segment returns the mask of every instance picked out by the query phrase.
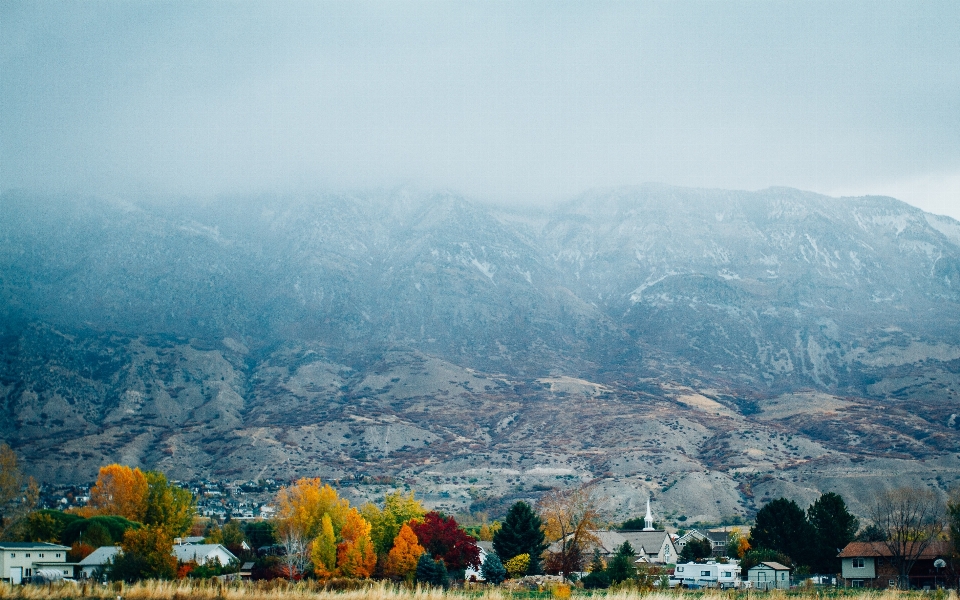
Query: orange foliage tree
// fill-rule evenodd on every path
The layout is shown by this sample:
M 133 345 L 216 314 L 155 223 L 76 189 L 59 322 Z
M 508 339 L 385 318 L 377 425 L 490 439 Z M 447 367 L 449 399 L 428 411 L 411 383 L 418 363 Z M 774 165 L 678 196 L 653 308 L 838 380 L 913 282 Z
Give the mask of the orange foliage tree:
M 388 554 L 386 569 L 388 575 L 410 580 L 414 576 L 419 558 L 425 551 L 411 528 L 408 524 L 403 524 L 393 542 L 393 546 Z
M 148 483 L 145 475 L 140 469 L 118 464 L 111 464 L 101 468 L 96 482 L 90 492 L 90 500 L 84 512 L 84 516 L 105 515 L 117 515 L 138 522 L 143 522 L 146 514 L 147 508 Z
M 356 578 L 366 578 L 371 576 L 376 565 L 376 554 L 370 534 L 371 530 L 371 525 L 355 508 L 351 508 L 347 513 L 341 533 L 342 542 L 337 546 L 337 570 L 341 576 Z

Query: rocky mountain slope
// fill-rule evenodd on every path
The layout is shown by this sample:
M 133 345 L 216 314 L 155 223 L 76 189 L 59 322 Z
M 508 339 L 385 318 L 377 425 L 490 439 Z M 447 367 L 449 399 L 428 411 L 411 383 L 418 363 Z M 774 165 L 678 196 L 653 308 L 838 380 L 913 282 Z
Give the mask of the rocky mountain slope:
M 408 192 L 154 204 L 115 200 L 35 197 L 11 192 L 0 198 L 0 395 L 6 415 L 0 430 L 42 479 L 87 481 L 106 460 L 162 468 L 175 477 L 255 478 L 260 477 L 390 475 L 426 493 L 429 503 L 449 509 L 497 511 L 514 497 L 535 497 L 548 488 L 594 481 L 616 514 L 630 514 L 652 493 L 664 517 L 712 520 L 751 513 L 767 498 L 787 494 L 802 500 L 833 489 L 861 508 L 874 490 L 904 482 L 946 489 L 960 477 L 957 437 L 960 398 L 960 222 L 924 213 L 890 198 L 831 198 L 790 189 L 738 192 L 649 186 L 589 194 L 545 212 L 506 211 L 450 196 Z

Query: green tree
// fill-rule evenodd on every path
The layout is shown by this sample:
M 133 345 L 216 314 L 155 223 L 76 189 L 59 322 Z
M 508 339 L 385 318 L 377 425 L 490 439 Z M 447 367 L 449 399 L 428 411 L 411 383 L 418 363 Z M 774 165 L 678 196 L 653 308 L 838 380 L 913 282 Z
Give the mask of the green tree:
M 807 509 L 807 519 L 813 531 L 812 547 L 808 557 L 810 567 L 814 573 L 833 574 L 841 571 L 841 559 L 837 558 L 837 554 L 854 539 L 859 526 L 859 520 L 849 512 L 842 497 L 834 492 L 824 494 Z
M 767 549 L 780 552 L 790 557 L 796 564 L 806 564 L 809 556 L 808 548 L 813 536 L 811 527 L 806 518 L 805 512 L 794 501 L 780 498 L 771 502 L 758 511 L 755 524 L 750 533 L 750 547 L 757 549 Z
M 104 546 L 120 543 L 124 538 L 125 533 L 129 530 L 141 527 L 140 523 L 133 522 L 118 516 L 95 516 L 72 522 L 64 528 L 61 538 L 62 544 L 69 545 L 79 541 L 93 545 L 94 539 Z M 105 532 L 110 540 L 105 542 L 102 538 Z M 96 537 L 91 539 L 91 535 Z
M 169 484 L 166 477 L 163 473 L 154 471 L 147 471 L 145 475 L 147 482 L 146 505 L 144 523 L 151 526 L 163 528 L 172 537 L 180 537 L 190 530 L 196 512 L 194 498 L 189 491 Z
M 408 495 L 404 495 L 399 490 L 384 497 L 384 504 L 382 509 L 371 503 L 364 505 L 361 510 L 362 515 L 371 525 L 371 536 L 377 555 L 382 557 L 388 554 L 402 526 L 412 520 L 421 520 L 427 512 L 415 497 L 413 491 Z
M 262 547 L 275 545 L 277 541 L 276 533 L 274 524 L 270 521 L 256 521 L 252 522 L 248 522 L 244 528 L 244 532 L 250 546 L 255 550 Z
M 172 539 L 163 527 L 145 527 L 144 528 L 127 530 L 121 545 L 123 551 L 115 557 L 109 576 L 111 580 L 132 582 L 143 579 L 173 579 L 176 575 L 177 561 L 172 552 Z
M 498 585 L 506 579 L 507 572 L 502 562 L 499 558 L 496 553 L 489 553 L 486 557 L 481 566 L 480 573 L 484 580 L 493 584 Z
M 60 543 L 63 532 L 67 525 L 82 519 L 80 516 L 59 511 L 46 509 L 42 509 L 31 513 L 27 516 L 24 531 L 26 535 L 23 541 Z
M 618 547 L 606 570 L 611 583 L 618 583 L 632 579 L 636 576 L 636 568 L 634 562 L 636 553 L 628 541 L 624 541 L 622 545 Z
M 502 525 L 493 537 L 493 547 L 501 561 L 507 561 L 520 554 L 528 554 L 531 558 L 527 573 L 535 574 L 540 572 L 540 563 L 539 558 L 548 545 L 544 543 L 545 536 L 541 519 L 529 504 L 519 500 L 511 506 Z
M 442 559 L 434 560 L 429 553 L 423 553 L 418 560 L 415 577 L 418 583 L 437 586 L 446 586 L 447 582 L 447 572 L 446 567 Z
M 712 544 L 709 539 L 691 538 L 684 546 L 679 555 L 678 560 L 681 562 L 696 562 L 712 556 Z
M 862 542 L 882 542 L 886 540 L 886 532 L 875 524 L 871 523 L 857 533 L 856 540 Z
M 950 539 L 954 548 L 955 553 L 960 557 L 960 488 L 954 488 L 951 492 L 948 500 L 947 507 L 948 527 Z
M 586 589 L 601 589 L 609 587 L 610 583 L 610 579 L 606 571 L 606 567 L 602 559 L 599 549 L 595 549 L 592 561 L 588 568 L 589 572 L 581 581 Z

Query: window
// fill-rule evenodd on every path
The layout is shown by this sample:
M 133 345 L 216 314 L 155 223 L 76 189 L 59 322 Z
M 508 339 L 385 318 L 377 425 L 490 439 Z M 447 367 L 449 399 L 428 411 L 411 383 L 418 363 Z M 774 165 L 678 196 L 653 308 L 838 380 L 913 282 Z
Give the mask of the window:
M 889 579 L 888 582 L 888 587 L 893 588 L 897 587 L 896 586 L 896 582 L 895 579 Z
M 853 580 L 852 583 L 852 587 L 857 588 L 862 588 L 863 586 L 863 580 Z
M 56 553 L 55 556 L 56 558 L 60 558 L 61 556 L 61 554 L 60 553 Z
M 683 572 L 684 570 L 685 569 L 681 566 L 677 566 L 676 569 L 677 572 Z
M 732 572 L 723 572 L 722 575 L 724 578 L 728 578 L 732 577 Z
M 29 577 L 32 576 L 32 570 L 31 568 L 27 568 L 26 570 L 25 568 L 25 576 Z
M 865 563 L 864 558 L 853 558 L 852 560 L 852 564 L 853 568 L 857 568 L 860 569 L 865 567 Z
M 44 556 L 44 554 L 43 553 L 39 553 L 38 556 L 39 558 L 43 558 Z
M 31 556 L 31 554 L 30 553 L 26 553 L 25 556 L 26 558 L 30 558 Z
M 702 570 L 700 573 L 701 577 L 709 577 L 710 575 L 711 574 L 709 570 Z
M 12 558 L 16 558 L 16 553 L 11 553 L 10 556 Z

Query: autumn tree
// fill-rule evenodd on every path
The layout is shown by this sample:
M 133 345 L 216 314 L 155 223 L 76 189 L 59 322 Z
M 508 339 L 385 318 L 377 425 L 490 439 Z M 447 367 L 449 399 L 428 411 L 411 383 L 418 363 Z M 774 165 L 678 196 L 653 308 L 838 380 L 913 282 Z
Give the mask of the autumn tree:
M 504 565 L 505 568 L 509 576 L 514 579 L 521 578 L 527 574 L 531 560 L 531 555 L 524 553 L 515 556 L 508 560 Z
M 32 477 L 27 477 L 22 473 L 16 453 L 5 443 L 0 443 L 0 534 L 4 533 L 9 526 L 29 513 L 35 507 L 39 497 L 39 487 Z
M 413 579 L 420 556 L 425 552 L 414 532 L 408 524 L 403 524 L 396 537 L 388 554 L 386 569 L 387 574 L 396 577 L 409 581 Z
M 367 578 L 372 575 L 377 559 L 372 540 L 370 536 L 371 526 L 355 508 L 351 508 L 346 515 L 345 522 L 340 534 L 342 541 L 337 546 L 337 571 L 341 576 L 355 578 Z
M 103 515 L 117 515 L 136 522 L 144 522 L 147 506 L 147 496 L 149 485 L 146 476 L 140 469 L 118 464 L 112 464 L 100 468 L 96 482 L 90 491 L 90 499 L 87 506 L 83 512 L 84 516 Z
M 442 559 L 447 569 L 464 570 L 468 565 L 478 569 L 480 565 L 478 546 L 475 539 L 464 532 L 452 517 L 444 517 L 433 510 L 425 515 L 422 522 L 414 523 L 412 528 L 416 536 L 427 552 L 436 559 Z
M 402 526 L 412 520 L 420 520 L 426 512 L 422 505 L 415 499 L 413 491 L 404 496 L 398 489 L 395 493 L 385 495 L 383 509 L 372 503 L 368 503 L 362 507 L 362 515 L 371 525 L 371 535 L 377 554 L 385 557 L 390 550 Z
M 807 510 L 807 518 L 813 533 L 809 562 L 812 571 L 816 573 L 838 573 L 841 569 L 841 559 L 837 558 L 838 551 L 842 549 L 854 539 L 859 528 L 859 520 L 849 512 L 842 497 L 835 493 L 830 492 L 821 495 Z
M 731 558 L 738 559 L 742 558 L 745 553 L 750 550 L 750 545 L 748 539 L 743 535 L 739 528 L 734 528 L 730 533 L 728 537 L 728 542 L 726 551 L 726 555 Z
M 540 515 L 544 521 L 546 538 L 551 541 L 556 542 L 559 549 L 551 558 L 565 577 L 567 573 L 582 571 L 583 566 L 583 549 L 589 543 L 598 541 L 592 532 L 598 528 L 601 516 L 598 501 L 586 487 L 578 489 L 552 492 L 542 497 L 538 505 Z
M 343 528 L 350 505 L 345 499 L 341 499 L 333 488 L 323 484 L 319 478 L 302 478 L 291 486 L 283 487 L 277 494 L 277 536 L 285 550 L 284 561 L 288 577 L 292 579 L 303 571 L 310 542 L 320 534 L 324 514 L 329 515 L 334 531 L 338 532 Z
M 122 552 L 115 557 L 109 576 L 113 581 L 133 581 L 143 579 L 172 579 L 176 576 L 177 566 L 177 559 L 172 553 L 172 539 L 163 527 L 144 527 L 137 529 L 130 529 L 125 533 L 121 546 Z
M 323 580 L 333 576 L 336 572 L 337 554 L 337 542 L 330 515 L 324 514 L 321 521 L 321 530 L 317 537 L 313 541 L 311 557 L 315 573 L 318 578 Z
M 882 543 L 889 549 L 891 564 L 899 571 L 898 587 L 905 589 L 909 587 L 909 573 L 918 559 L 931 544 L 940 537 L 946 527 L 944 506 L 935 492 L 925 488 L 902 487 L 882 493 L 877 498 L 871 508 L 870 517 L 884 534 L 885 539 Z
M 501 559 L 506 561 L 520 554 L 528 554 L 531 558 L 529 574 L 539 573 L 539 558 L 547 547 L 544 541 L 545 537 L 542 521 L 530 505 L 522 501 L 518 501 L 511 506 L 503 523 L 493 536 L 493 549 Z

